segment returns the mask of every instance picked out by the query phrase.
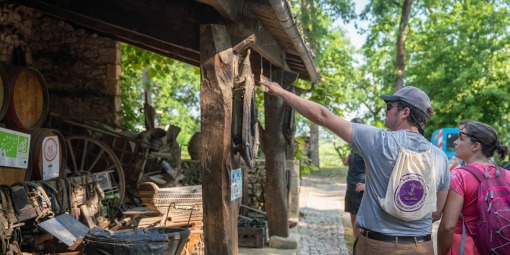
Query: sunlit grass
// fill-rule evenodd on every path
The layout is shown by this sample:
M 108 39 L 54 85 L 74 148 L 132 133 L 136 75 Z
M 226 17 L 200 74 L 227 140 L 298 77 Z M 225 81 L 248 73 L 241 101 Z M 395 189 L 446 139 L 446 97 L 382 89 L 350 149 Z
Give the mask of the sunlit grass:
M 320 167 L 323 168 L 335 168 L 344 167 L 341 157 L 336 152 L 332 143 L 320 143 L 319 146 L 319 155 Z

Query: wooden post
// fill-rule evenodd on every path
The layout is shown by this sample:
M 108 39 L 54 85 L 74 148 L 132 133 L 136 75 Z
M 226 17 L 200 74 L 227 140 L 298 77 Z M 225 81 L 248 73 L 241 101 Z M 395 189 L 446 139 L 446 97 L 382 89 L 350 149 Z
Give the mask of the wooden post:
M 237 220 L 241 199 L 230 202 L 230 171 L 240 167 L 240 157 L 232 157 L 231 148 L 232 102 L 232 90 L 234 82 L 235 70 L 237 66 L 237 59 L 233 53 L 230 38 L 224 26 L 220 25 L 207 24 L 200 27 L 200 34 L 201 98 L 201 125 L 202 145 L 201 162 L 203 193 L 205 254 L 217 254 L 234 255 L 238 253 Z
M 284 116 L 284 103 L 282 99 L 271 95 L 265 94 L 265 102 L 264 106 L 265 116 L 265 136 L 266 176 L 266 202 L 265 207 L 268 219 L 269 237 L 276 235 L 282 237 L 288 237 L 289 232 L 288 221 L 287 190 L 285 169 L 285 142 L 282 129 Z

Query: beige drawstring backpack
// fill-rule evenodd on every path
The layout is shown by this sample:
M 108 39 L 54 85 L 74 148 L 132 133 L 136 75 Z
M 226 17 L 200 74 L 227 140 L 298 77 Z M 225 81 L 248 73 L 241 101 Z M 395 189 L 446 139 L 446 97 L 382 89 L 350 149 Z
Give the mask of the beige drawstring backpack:
M 436 211 L 437 207 L 435 172 L 435 168 L 432 157 L 431 146 L 427 151 L 421 152 L 413 152 L 402 147 L 394 137 L 398 145 L 400 152 L 388 183 L 387 191 L 384 198 L 380 198 L 371 182 L 370 185 L 377 198 L 382 209 L 387 213 L 403 221 L 412 221 L 421 219 L 430 213 Z M 369 182 L 371 177 L 368 176 Z

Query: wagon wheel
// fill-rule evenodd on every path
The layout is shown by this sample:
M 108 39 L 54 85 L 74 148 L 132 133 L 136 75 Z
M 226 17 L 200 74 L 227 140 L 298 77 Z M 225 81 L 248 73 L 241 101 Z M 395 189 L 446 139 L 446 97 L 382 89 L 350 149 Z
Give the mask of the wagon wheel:
M 103 142 L 91 137 L 82 135 L 73 135 L 65 138 L 67 146 L 67 164 L 66 169 L 59 175 L 64 177 L 88 174 L 92 174 L 103 173 L 103 176 L 108 176 L 109 182 L 106 179 L 106 184 L 112 188 L 104 191 L 108 199 L 108 194 L 114 194 L 118 191 L 118 197 L 112 198 L 114 206 L 121 207 L 125 193 L 125 178 L 121 163 L 112 150 L 106 146 Z M 102 187 L 105 183 L 102 178 L 101 183 Z

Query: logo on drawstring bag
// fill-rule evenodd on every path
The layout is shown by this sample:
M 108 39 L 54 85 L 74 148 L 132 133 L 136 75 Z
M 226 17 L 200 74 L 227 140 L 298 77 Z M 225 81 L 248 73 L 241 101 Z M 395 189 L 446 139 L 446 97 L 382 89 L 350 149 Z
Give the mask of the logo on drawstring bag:
M 403 211 L 408 212 L 413 212 L 418 210 L 423 207 L 427 196 L 427 187 L 424 179 L 421 175 L 415 174 L 404 174 L 400 179 L 400 183 L 397 187 L 396 191 L 394 194 L 394 200 L 396 207 Z

